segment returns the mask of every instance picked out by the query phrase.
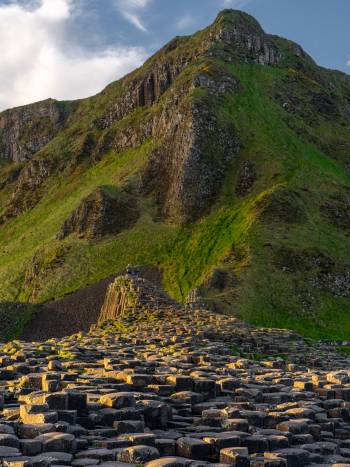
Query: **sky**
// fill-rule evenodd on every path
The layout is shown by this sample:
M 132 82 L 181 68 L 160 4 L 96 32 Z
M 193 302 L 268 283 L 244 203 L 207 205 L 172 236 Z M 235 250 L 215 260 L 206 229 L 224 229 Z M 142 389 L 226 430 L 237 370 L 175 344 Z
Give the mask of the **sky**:
M 174 36 L 190 34 L 210 24 L 221 9 L 228 8 L 240 9 L 253 15 L 267 32 L 289 38 L 299 43 L 320 65 L 350 73 L 350 0 L 0 0 L 0 110 L 45 99 L 49 97 L 64 100 L 81 98 L 97 93 L 110 83 L 142 64 L 146 59 Z

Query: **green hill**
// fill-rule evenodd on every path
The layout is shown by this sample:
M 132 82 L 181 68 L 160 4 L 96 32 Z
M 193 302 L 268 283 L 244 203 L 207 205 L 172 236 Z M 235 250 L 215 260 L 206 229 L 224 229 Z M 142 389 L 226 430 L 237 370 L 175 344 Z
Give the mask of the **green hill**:
M 156 267 L 162 271 L 164 288 L 176 299 L 184 302 L 190 290 L 197 287 L 201 296 L 215 309 L 236 315 L 257 325 L 292 328 L 315 338 L 347 339 L 350 330 L 350 76 L 321 68 L 295 43 L 265 33 L 253 18 L 243 12 L 224 10 L 210 27 L 189 37 L 177 37 L 146 62 L 142 67 L 91 98 L 72 102 L 47 101 L 3 112 L 0 116 L 0 296 L 5 337 L 19 335 L 33 308 L 17 304 L 35 304 L 60 297 L 122 270 L 128 263 Z

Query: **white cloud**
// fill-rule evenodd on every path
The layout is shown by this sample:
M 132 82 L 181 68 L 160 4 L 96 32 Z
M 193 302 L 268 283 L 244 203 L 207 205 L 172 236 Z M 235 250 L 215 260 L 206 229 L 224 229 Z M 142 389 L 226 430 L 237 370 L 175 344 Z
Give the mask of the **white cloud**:
M 71 7 L 70 3 L 65 0 L 50 0 L 50 2 L 46 1 L 42 2 L 37 9 L 37 16 L 47 20 L 55 21 L 59 21 L 63 19 L 67 19 L 70 15 Z
M 137 28 L 144 32 L 147 32 L 147 29 L 141 21 L 141 20 L 137 15 L 130 12 L 125 11 L 123 14 L 124 18 L 128 20 L 131 23 Z
M 181 18 L 180 19 L 177 23 L 176 26 L 179 30 L 182 30 L 187 28 L 193 25 L 194 23 L 194 17 L 189 14 L 187 14 Z
M 146 56 L 145 49 L 132 47 L 112 47 L 91 51 L 83 48 L 72 35 L 70 26 L 78 12 L 79 0 L 42 0 L 34 2 L 30 0 L 21 1 L 15 0 L 10 3 L 0 6 L 0 23 L 7 26 L 0 29 L 0 109 L 21 105 L 51 97 L 59 99 L 72 99 L 84 97 L 96 93 L 112 80 L 116 79 L 142 63 Z M 136 3 L 143 3 L 147 0 L 131 0 Z
M 115 0 L 115 4 L 119 12 L 121 13 L 123 17 L 137 28 L 143 32 L 147 32 L 147 28 L 143 22 L 141 16 L 142 10 L 145 10 L 148 5 L 153 1 L 151 0 Z

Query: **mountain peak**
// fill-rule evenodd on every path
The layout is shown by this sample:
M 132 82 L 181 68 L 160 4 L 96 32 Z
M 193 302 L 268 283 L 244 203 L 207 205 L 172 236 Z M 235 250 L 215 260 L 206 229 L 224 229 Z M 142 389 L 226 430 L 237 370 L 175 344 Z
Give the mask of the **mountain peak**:
M 248 14 L 238 10 L 227 9 L 220 12 L 213 24 L 211 30 L 211 37 L 214 43 L 214 54 L 219 58 L 230 62 L 253 63 L 265 65 L 276 65 L 281 62 L 282 56 L 280 51 L 272 37 L 265 33 L 257 20 Z
M 234 27 L 243 30 L 258 34 L 264 34 L 264 30 L 256 19 L 252 16 L 240 10 L 228 9 L 223 9 L 218 15 L 213 25 L 223 25 L 226 27 Z

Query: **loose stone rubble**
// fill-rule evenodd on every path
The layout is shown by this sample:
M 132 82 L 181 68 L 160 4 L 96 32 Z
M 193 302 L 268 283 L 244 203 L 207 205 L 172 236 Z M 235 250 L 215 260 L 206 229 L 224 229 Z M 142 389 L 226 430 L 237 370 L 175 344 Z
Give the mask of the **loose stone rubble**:
M 307 343 L 296 333 L 284 330 L 254 328 L 234 318 L 202 310 L 163 307 L 159 315 L 142 313 L 142 319 L 136 319 L 137 309 L 117 320 L 96 325 L 88 334 L 81 333 L 65 338 L 32 343 L 16 341 L 3 345 L 0 352 L 0 465 L 17 467 L 68 466 L 88 466 L 121 467 L 145 465 L 149 467 L 199 467 L 205 465 L 248 467 L 350 466 L 350 380 L 349 359 L 342 356 L 325 343 Z

